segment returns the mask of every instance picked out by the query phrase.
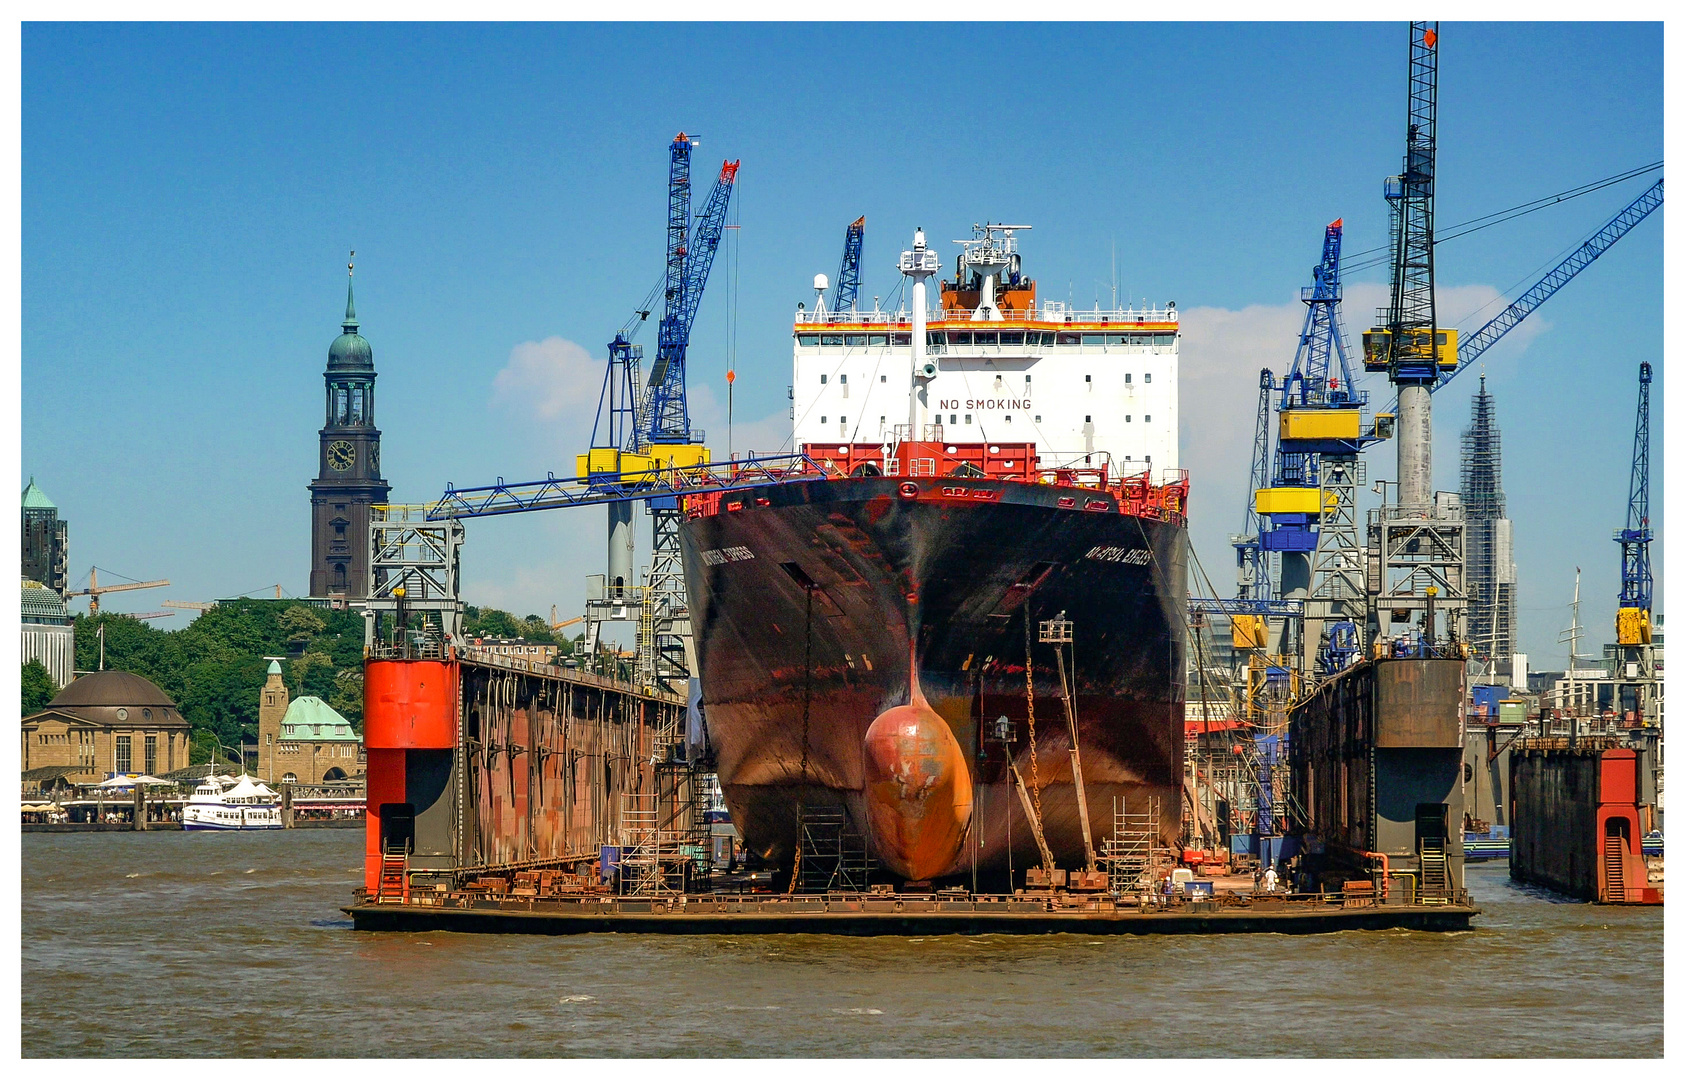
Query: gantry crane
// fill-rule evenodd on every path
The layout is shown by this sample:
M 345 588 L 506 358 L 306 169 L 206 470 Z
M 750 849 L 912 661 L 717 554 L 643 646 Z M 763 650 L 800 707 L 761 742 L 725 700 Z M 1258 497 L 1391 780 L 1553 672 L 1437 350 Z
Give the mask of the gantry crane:
M 69 591 L 64 594 L 66 600 L 83 595 L 89 597 L 89 615 L 97 615 L 99 611 L 99 596 L 109 593 L 146 589 L 168 586 L 170 582 L 166 579 L 141 582 L 130 582 L 113 585 L 102 586 L 98 584 L 97 567 L 91 567 L 89 574 L 89 586 L 84 589 Z

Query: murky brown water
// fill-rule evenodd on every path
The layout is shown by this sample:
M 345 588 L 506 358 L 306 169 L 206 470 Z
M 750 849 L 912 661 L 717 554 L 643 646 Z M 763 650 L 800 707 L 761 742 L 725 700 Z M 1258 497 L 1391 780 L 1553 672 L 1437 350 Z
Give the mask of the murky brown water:
M 22 1052 L 28 1056 L 1192 1056 L 1658 1056 L 1662 1051 L 1662 911 L 1564 903 L 1510 885 L 1503 862 L 1469 868 L 1469 884 L 1486 913 L 1471 933 L 1353 932 L 1311 937 L 1012 938 L 636 937 L 521 938 L 448 934 L 357 934 L 338 910 L 360 879 L 362 833 L 348 830 L 302 830 L 267 834 L 33 834 L 22 836 Z

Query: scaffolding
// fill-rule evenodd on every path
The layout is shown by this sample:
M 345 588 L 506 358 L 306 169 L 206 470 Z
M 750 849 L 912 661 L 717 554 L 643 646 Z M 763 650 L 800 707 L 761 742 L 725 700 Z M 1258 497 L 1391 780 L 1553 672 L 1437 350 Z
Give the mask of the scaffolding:
M 1462 435 L 1460 492 L 1465 514 L 1466 576 L 1468 597 L 1467 636 L 1477 658 L 1490 676 L 1501 666 L 1507 670 L 1516 645 L 1516 573 L 1513 555 L 1511 523 L 1506 515 L 1506 500 L 1502 485 L 1501 433 L 1497 423 L 1494 402 L 1482 376 L 1479 390 L 1471 401 L 1471 422 Z
M 1151 796 L 1137 800 L 1134 805 L 1144 808 L 1132 813 L 1128 799 L 1113 796 L 1113 821 L 1111 833 L 1104 842 L 1099 860 L 1107 869 L 1115 890 L 1152 890 L 1156 881 L 1156 871 L 1163 860 L 1159 828 L 1161 808 L 1159 797 Z
M 864 892 L 873 866 L 864 836 L 850 826 L 846 811 L 840 807 L 807 806 L 803 808 L 800 821 L 801 856 L 797 891 L 805 893 Z
M 668 871 L 679 859 L 679 838 L 673 831 L 662 827 L 662 802 L 659 792 L 622 793 L 620 830 L 619 891 L 625 896 L 660 896 L 682 892 L 682 880 L 679 888 L 674 888 Z

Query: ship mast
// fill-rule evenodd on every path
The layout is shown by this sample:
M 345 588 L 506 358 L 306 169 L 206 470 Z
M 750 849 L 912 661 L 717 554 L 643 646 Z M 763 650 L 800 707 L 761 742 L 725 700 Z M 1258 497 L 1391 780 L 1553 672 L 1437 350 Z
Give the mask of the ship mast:
M 908 428 L 907 441 L 919 440 L 919 413 L 920 397 L 931 378 L 936 374 L 935 364 L 927 361 L 927 343 L 926 320 L 927 313 L 926 280 L 939 270 L 939 261 L 936 253 L 927 248 L 924 231 L 920 228 L 915 230 L 913 249 L 901 252 L 899 267 L 904 275 L 912 279 L 912 333 L 911 337 Z

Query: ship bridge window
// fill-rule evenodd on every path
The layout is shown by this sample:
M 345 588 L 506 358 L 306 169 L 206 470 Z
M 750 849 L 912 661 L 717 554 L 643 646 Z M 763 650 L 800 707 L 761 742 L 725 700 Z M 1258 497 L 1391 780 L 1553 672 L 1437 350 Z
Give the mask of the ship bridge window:
M 828 383 L 828 374 L 820 374 L 820 382 L 823 386 Z
M 980 345 L 996 345 L 1000 344 L 1000 333 L 991 331 L 989 332 L 977 332 L 973 335 L 975 344 Z
M 844 344 L 849 347 L 854 347 L 865 346 L 867 343 L 867 335 L 861 334 L 850 334 L 844 336 Z
M 888 344 L 888 336 L 885 334 L 873 334 L 868 336 L 869 344 L 873 346 L 884 346 Z
M 972 334 L 968 332 L 954 331 L 956 332 L 948 332 L 948 343 L 958 345 L 968 345 L 972 344 Z
M 805 347 L 814 347 L 819 345 L 819 335 L 815 334 L 800 334 L 798 337 L 798 345 Z
M 1075 333 L 1065 333 L 1061 332 L 1056 334 L 1056 344 L 1061 345 L 1077 345 L 1081 344 L 1082 335 Z
M 942 331 L 929 331 L 927 334 L 927 344 L 939 346 L 946 343 L 946 334 Z M 910 335 L 909 333 L 907 343 L 910 344 Z
M 1130 342 L 1126 341 L 1126 335 L 1120 334 L 1107 334 L 1105 336 L 1107 345 L 1123 345 Z
M 1154 344 L 1160 347 L 1171 347 L 1175 344 L 1176 333 L 1160 333 L 1153 335 Z
M 1081 335 L 1081 344 L 1086 345 L 1104 345 L 1106 342 L 1106 335 L 1098 333 L 1085 333 Z
M 1132 384 L 1132 373 L 1125 373 L 1125 377 L 1124 380 L 1125 384 Z
M 820 342 L 822 346 L 840 346 L 844 343 L 841 335 L 821 335 Z
M 1152 418 L 1151 414 L 1144 414 L 1144 422 L 1148 423 L 1152 423 Z
M 893 335 L 893 344 L 897 346 L 910 346 L 911 333 L 897 333 Z
M 1150 372 L 1144 374 L 1144 382 L 1150 384 L 1152 381 L 1152 376 Z
M 1000 344 L 1005 345 L 1022 345 L 1025 341 L 1025 333 L 1020 331 L 1013 332 L 1000 332 Z

